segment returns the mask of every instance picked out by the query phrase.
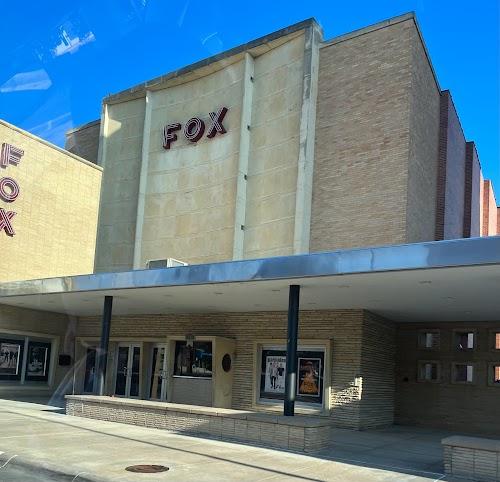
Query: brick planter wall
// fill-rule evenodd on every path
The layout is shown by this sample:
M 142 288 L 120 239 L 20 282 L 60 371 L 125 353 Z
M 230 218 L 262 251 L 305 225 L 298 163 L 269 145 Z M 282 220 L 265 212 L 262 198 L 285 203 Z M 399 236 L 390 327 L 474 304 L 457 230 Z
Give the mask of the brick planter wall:
M 234 440 L 249 443 L 255 443 L 289 450 L 309 452 L 320 450 L 328 446 L 329 442 L 331 421 L 327 418 L 297 416 L 293 417 L 216 408 L 106 397 L 67 395 L 66 400 L 66 413 L 69 415 L 167 430 L 189 435 L 206 436 L 212 438 Z

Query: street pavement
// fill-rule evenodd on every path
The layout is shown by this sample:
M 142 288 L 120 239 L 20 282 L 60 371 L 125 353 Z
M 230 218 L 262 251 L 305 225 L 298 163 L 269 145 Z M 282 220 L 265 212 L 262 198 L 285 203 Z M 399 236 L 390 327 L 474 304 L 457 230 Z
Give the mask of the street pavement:
M 299 481 L 380 482 L 417 482 L 445 480 L 441 472 L 441 458 L 440 437 L 447 435 L 421 429 L 392 428 L 383 431 L 353 432 L 345 430 L 333 430 L 332 447 L 317 454 L 308 455 L 260 447 L 176 434 L 161 430 L 67 416 L 55 408 L 40 404 L 0 400 L 0 481 L 107 481 L 261 481 Z M 167 472 L 148 474 L 127 472 L 124 468 L 137 464 L 154 464 L 169 467 Z

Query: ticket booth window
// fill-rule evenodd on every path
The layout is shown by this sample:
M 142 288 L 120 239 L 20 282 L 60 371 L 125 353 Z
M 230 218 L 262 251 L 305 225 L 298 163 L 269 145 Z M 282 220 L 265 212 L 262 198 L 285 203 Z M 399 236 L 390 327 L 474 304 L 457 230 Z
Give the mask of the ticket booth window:
M 296 401 L 300 403 L 322 405 L 323 401 L 324 369 L 324 350 L 299 350 L 297 353 L 297 383 L 295 388 L 296 396 Z M 270 349 L 262 348 L 261 355 L 260 394 L 260 400 L 283 400 L 285 391 L 286 355 L 286 349 Z
M 175 347 L 174 376 L 184 376 L 210 378 L 212 377 L 212 341 L 194 341 L 191 345 L 184 341 L 176 341 Z

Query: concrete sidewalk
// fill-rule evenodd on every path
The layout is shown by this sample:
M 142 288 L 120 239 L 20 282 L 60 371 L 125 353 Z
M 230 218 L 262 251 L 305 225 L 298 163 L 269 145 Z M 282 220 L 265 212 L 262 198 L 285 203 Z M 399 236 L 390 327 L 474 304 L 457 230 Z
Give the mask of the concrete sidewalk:
M 440 468 L 441 455 L 439 441 L 442 435 L 423 430 L 411 431 L 400 429 L 359 433 L 341 430 L 334 430 L 331 448 L 313 456 L 175 434 L 160 430 L 66 416 L 45 405 L 0 400 L 0 423 L 2 430 L 0 441 L 0 466 L 5 465 L 0 471 L 0 480 L 15 480 L 7 477 L 8 469 L 17 471 L 21 467 L 40 467 L 41 480 L 145 481 L 176 480 L 219 481 L 223 480 L 254 481 L 268 480 L 279 481 L 295 481 L 395 482 L 444 480 Z M 136 464 L 158 464 L 168 466 L 170 471 L 156 474 L 136 474 L 125 471 L 125 467 Z M 55 472 L 64 473 L 66 477 L 56 476 Z

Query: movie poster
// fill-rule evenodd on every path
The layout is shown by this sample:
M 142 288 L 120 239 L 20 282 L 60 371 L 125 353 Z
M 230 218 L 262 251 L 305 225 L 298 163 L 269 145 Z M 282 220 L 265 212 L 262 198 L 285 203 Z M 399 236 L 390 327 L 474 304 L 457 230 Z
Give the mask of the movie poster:
M 285 389 L 286 356 L 266 356 L 265 371 L 265 378 L 264 391 L 270 393 L 284 393 Z
M 311 397 L 319 397 L 321 388 L 320 380 L 321 370 L 321 358 L 304 358 L 298 357 L 298 375 L 297 394 L 302 396 Z
M 48 379 L 49 356 L 50 352 L 50 344 L 38 342 L 29 342 L 28 349 L 26 371 L 26 379 L 31 380 L 38 380 L 43 381 Z
M 21 345 L 14 343 L 0 342 L 0 375 L 18 375 L 20 370 L 20 361 Z

